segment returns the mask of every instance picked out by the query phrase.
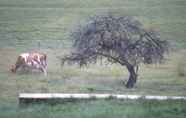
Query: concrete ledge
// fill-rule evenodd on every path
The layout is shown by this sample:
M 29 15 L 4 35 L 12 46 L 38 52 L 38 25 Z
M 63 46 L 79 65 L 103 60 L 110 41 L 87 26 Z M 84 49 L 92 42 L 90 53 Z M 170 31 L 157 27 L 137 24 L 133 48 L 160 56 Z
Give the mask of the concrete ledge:
M 68 93 L 70 94 L 64 93 L 66 94 L 60 93 L 20 93 L 19 96 L 19 102 L 20 104 L 24 104 L 36 102 L 47 102 L 45 101 L 52 103 L 64 102 L 68 101 L 83 100 L 100 99 L 114 99 L 123 100 L 128 99 L 135 100 L 139 99 L 152 100 L 186 100 L 186 97 L 184 96 L 161 96 L 145 95 L 133 95 L 115 94 L 86 94 L 80 93 L 72 94 Z

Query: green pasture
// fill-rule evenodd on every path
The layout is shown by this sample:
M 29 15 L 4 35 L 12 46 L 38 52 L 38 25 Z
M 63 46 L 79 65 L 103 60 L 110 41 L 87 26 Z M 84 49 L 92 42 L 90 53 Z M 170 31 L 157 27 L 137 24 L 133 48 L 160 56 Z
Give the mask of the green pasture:
M 186 116 L 186 106 L 184 101 L 129 101 L 117 101 L 113 100 L 107 101 L 96 101 L 77 103 L 69 103 L 55 106 L 41 105 L 36 105 L 26 108 L 19 108 L 17 96 L 21 92 L 36 93 L 57 92 L 64 93 L 68 92 L 73 93 L 111 93 L 153 95 L 175 95 L 186 96 L 186 9 L 186 0 L 97 0 L 12 0 L 0 0 L 0 117 L 5 118 L 13 117 L 17 118 L 46 117 L 54 118 L 61 117 L 101 117 L 125 117 L 123 118 L 147 117 L 151 118 L 158 117 L 182 118 Z M 166 55 L 166 59 L 164 63 L 155 65 L 140 65 L 139 79 L 136 85 L 133 89 L 126 89 L 124 85 L 128 77 L 128 73 L 126 69 L 117 64 L 111 65 L 104 61 L 81 68 L 77 65 L 70 65 L 60 66 L 60 57 L 68 53 L 72 48 L 72 42 L 70 38 L 70 33 L 78 24 L 82 24 L 91 16 L 104 14 L 111 13 L 117 15 L 124 15 L 131 16 L 141 21 L 144 25 L 144 27 L 156 29 L 160 32 L 161 38 L 169 41 L 172 47 L 170 53 Z M 44 77 L 42 73 L 34 72 L 19 72 L 15 74 L 10 73 L 9 69 L 11 65 L 15 63 L 17 57 L 20 53 L 30 51 L 39 51 L 47 53 L 48 57 L 48 76 Z
M 3 106 L 0 106 L 0 110 L 1 112 L 0 117 L 5 118 L 12 118 L 10 117 L 19 118 L 62 118 L 60 117 L 69 118 L 121 118 L 137 118 L 142 117 L 155 118 L 159 117 L 160 118 L 184 118 L 186 115 L 185 101 L 146 101 L 140 100 L 134 101 L 126 100 L 122 101 L 110 100 L 104 101 L 106 100 L 101 100 L 97 101 L 93 101 L 77 103 L 68 103 L 55 105 L 53 106 L 45 104 L 34 105 L 23 108 L 20 108 L 15 105 L 9 104 L 3 104 Z
M 158 1 L 150 0 L 98 0 L 94 1 L 90 0 L 43 0 L 0 0 L 0 39 L 4 41 L 0 46 L 16 46 L 21 45 L 26 40 L 32 41 L 35 40 L 68 40 L 68 33 L 73 29 L 76 24 L 82 23 L 84 19 L 86 19 L 92 15 L 98 14 L 111 13 L 118 15 L 125 15 L 132 16 L 141 21 L 145 26 L 145 27 L 152 28 L 159 30 L 162 38 L 173 41 L 173 44 L 180 48 L 186 48 L 186 35 L 185 33 L 186 29 L 185 24 L 186 14 L 185 16 L 186 10 L 185 8 L 186 4 L 186 0 L 160 0 Z

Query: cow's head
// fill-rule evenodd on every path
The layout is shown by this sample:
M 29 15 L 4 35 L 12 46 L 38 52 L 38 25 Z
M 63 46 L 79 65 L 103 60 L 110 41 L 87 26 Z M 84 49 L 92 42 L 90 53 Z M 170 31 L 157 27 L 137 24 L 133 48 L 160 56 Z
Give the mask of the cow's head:
M 10 69 L 11 72 L 15 73 L 16 72 L 16 68 L 15 65 L 12 65 Z

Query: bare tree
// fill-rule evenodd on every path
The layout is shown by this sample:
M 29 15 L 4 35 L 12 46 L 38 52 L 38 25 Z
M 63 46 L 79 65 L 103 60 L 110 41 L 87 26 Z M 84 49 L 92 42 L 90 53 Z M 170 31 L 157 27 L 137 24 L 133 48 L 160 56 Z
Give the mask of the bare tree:
M 68 62 L 77 63 L 81 66 L 94 62 L 95 64 L 100 58 L 105 57 L 109 62 L 114 63 L 118 63 L 127 68 L 130 73 L 128 81 L 126 84 L 126 88 L 132 88 L 137 81 L 138 69 L 139 64 L 142 63 L 149 64 L 161 62 L 164 57 L 163 55 L 168 49 L 167 41 L 160 40 L 160 36 L 159 33 L 153 30 L 149 30 L 145 29 L 141 23 L 137 20 L 131 17 L 126 16 L 118 17 L 111 15 L 104 16 L 95 16 L 90 18 L 86 24 L 82 26 L 82 25 L 77 28 L 72 34 L 72 39 L 74 39 L 74 51 L 70 55 L 66 55 L 62 60 L 63 65 L 66 61 Z

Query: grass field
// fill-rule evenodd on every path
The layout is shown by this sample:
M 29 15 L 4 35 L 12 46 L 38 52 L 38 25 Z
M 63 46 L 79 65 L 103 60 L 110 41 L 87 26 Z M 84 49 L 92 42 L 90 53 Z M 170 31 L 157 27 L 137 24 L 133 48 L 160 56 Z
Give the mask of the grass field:
M 6 106 L 0 106 L 0 108 L 1 112 L 0 117 L 5 118 L 12 118 L 10 117 L 19 118 L 59 118 L 63 117 L 68 118 L 117 118 L 137 118 L 141 117 L 156 118 L 158 117 L 163 118 L 184 118 L 186 115 L 185 101 L 173 101 L 175 102 L 169 101 L 145 101 L 141 100 L 133 101 L 127 100 L 121 101 L 109 100 L 107 101 L 102 100 L 98 101 L 93 101 L 77 103 L 71 103 L 59 104 L 54 106 L 43 104 L 30 106 L 25 108 L 18 108 L 18 107 L 11 104 L 6 104 Z
M 186 96 L 186 25 L 186 0 L 161 0 L 157 1 L 153 0 L 101 0 L 97 1 L 87 0 L 6 0 L 0 0 L 0 113 L 2 118 L 17 117 L 32 117 L 31 114 L 35 117 L 61 117 L 61 113 L 66 117 L 144 117 L 154 117 L 160 114 L 159 117 L 175 117 L 177 116 L 181 118 L 185 116 L 186 106 L 184 101 L 176 101 L 160 102 L 154 101 L 150 102 L 132 101 L 124 101 L 120 102 L 114 101 L 95 101 L 88 103 L 70 103 L 62 105 L 52 106 L 42 105 L 34 106 L 24 109 L 19 109 L 17 105 L 17 97 L 19 92 L 71 92 L 112 93 L 133 94 L 172 95 L 182 95 Z M 109 12 L 118 15 L 127 15 L 132 16 L 141 21 L 145 27 L 154 28 L 160 31 L 162 38 L 170 41 L 173 47 L 172 51 L 166 58 L 165 63 L 158 65 L 141 65 L 139 79 L 134 89 L 126 89 L 122 81 L 126 82 L 128 75 L 126 68 L 118 65 L 104 65 L 100 66 L 100 63 L 88 67 L 80 68 L 77 65 L 61 67 L 59 58 L 70 51 L 72 43 L 70 39 L 69 34 L 77 24 L 82 23 L 91 15 L 108 13 Z M 35 50 L 39 50 L 48 54 L 48 76 L 46 77 L 39 73 L 23 73 L 13 74 L 9 72 L 10 65 L 15 63 L 18 54 L 22 52 Z

